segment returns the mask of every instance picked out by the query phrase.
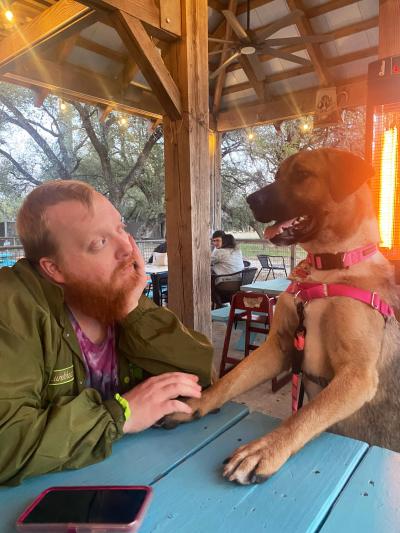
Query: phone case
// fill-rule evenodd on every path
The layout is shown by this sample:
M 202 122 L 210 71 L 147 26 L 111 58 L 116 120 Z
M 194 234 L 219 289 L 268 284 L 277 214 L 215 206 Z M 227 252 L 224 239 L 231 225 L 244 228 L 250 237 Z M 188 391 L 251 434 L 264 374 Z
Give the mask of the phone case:
M 60 487 L 51 487 L 40 493 L 37 497 L 23 512 L 17 520 L 16 525 L 18 531 L 27 532 L 39 532 L 90 533 L 127 532 L 132 533 L 137 532 L 141 524 L 152 497 L 152 488 L 149 486 L 64 486 Z M 72 523 L 54 524 L 49 523 L 41 524 L 37 523 L 36 524 L 22 523 L 28 515 L 45 496 L 48 493 L 52 491 L 91 490 L 120 490 L 122 489 L 143 490 L 147 493 L 139 512 L 133 522 L 128 524 L 118 524 L 82 523 L 76 524 Z

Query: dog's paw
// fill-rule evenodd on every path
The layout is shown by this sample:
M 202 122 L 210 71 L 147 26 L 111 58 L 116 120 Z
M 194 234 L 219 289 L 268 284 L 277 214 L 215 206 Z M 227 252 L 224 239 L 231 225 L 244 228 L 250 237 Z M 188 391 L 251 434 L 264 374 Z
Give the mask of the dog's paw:
M 174 413 L 170 415 L 164 417 L 156 423 L 156 427 L 160 427 L 164 429 L 173 429 L 179 425 L 185 423 L 201 418 L 200 412 L 196 409 L 191 415 L 183 413 Z
M 185 399 L 185 403 L 186 403 L 193 409 L 191 414 L 175 412 L 165 416 L 155 424 L 156 427 L 160 427 L 166 429 L 173 429 L 179 425 L 183 423 L 187 423 L 200 418 L 203 416 L 201 405 L 201 400 L 195 399 Z
M 280 468 L 286 461 L 290 455 L 287 445 L 282 440 L 281 436 L 275 435 L 272 433 L 237 449 L 231 457 L 224 461 L 225 466 L 223 470 L 223 476 L 232 481 L 241 484 L 261 483 L 266 480 Z

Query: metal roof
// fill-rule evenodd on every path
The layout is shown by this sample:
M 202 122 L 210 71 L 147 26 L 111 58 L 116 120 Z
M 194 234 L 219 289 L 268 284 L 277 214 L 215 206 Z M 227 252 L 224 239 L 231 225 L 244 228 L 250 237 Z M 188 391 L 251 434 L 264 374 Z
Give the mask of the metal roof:
M 249 79 L 241 62 L 231 63 L 210 81 L 210 107 L 216 122 L 220 113 L 228 113 L 230 109 L 272 102 L 289 94 L 314 90 L 325 85 L 337 86 L 354 82 L 364 82 L 369 63 L 377 59 L 378 47 L 378 0 L 302 0 L 251 0 L 250 5 L 250 29 L 254 35 L 296 10 L 301 4 L 302 16 L 271 34 L 268 38 L 282 38 L 305 37 L 312 35 L 327 35 L 327 41 L 319 44 L 299 43 L 287 46 L 274 46 L 273 50 L 288 52 L 311 62 L 303 66 L 280 57 L 273 57 L 267 53 L 258 53 L 256 60 L 259 64 L 258 79 Z M 153 109 L 152 116 L 163 113 L 160 106 L 156 104 L 149 85 L 140 71 L 134 64 L 122 40 L 110 22 L 105 17 L 81 29 L 71 38 L 69 49 L 64 43 L 40 48 L 39 56 L 52 64 L 62 65 L 63 70 L 69 68 L 120 84 L 124 99 L 123 104 L 129 112 L 129 100 L 132 96 L 132 111 L 140 107 L 140 95 L 144 92 Z M 3 18 L 0 23 L 0 34 L 4 43 L 11 32 L 23 30 L 25 26 L 34 23 L 35 18 L 57 2 L 53 0 L 16 0 L 12 5 L 18 29 Z M 209 0 L 209 36 L 216 38 L 239 41 L 234 31 L 229 29 L 229 22 L 223 12 L 236 3 L 225 0 Z M 16 69 L 14 61 L 0 69 L 4 80 L 17 82 L 23 80 L 29 87 L 29 76 L 20 74 L 22 70 L 30 72 L 34 66 L 32 58 L 25 56 Z M 210 42 L 210 74 L 220 65 L 223 43 Z M 233 13 L 242 27 L 247 28 L 247 1 L 238 2 Z M 161 55 L 169 44 L 156 40 Z M 222 88 L 221 96 L 216 95 L 215 88 L 219 83 Z M 225 60 L 234 51 L 225 53 Z M 110 97 L 117 99 L 113 93 Z

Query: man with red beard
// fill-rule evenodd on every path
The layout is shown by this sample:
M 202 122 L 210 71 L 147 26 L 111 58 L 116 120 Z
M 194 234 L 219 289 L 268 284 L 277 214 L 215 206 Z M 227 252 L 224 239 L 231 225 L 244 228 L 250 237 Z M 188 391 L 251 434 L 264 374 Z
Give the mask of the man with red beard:
M 29 476 L 46 472 L 79 467 L 102 460 L 111 453 L 112 443 L 124 434 L 143 431 L 171 412 L 192 412 L 178 397 L 201 397 L 201 386 L 209 385 L 211 377 L 212 349 L 208 340 L 202 335 L 184 327 L 170 310 L 159 307 L 142 295 L 146 280 L 144 261 L 135 242 L 125 229 L 118 212 L 107 199 L 83 182 L 58 180 L 43 184 L 29 194 L 20 210 L 17 220 L 18 233 L 24 247 L 25 257 L 12 267 L 0 269 L 0 483 L 14 484 Z

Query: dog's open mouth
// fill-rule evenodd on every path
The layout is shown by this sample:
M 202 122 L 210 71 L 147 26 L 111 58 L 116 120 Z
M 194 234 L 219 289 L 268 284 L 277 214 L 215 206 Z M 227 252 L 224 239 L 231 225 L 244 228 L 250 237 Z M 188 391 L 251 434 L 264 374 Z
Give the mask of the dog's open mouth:
M 281 222 L 275 222 L 271 225 L 267 226 L 264 231 L 264 238 L 271 241 L 273 244 L 280 245 L 287 245 L 305 241 L 310 239 L 315 232 L 316 228 L 316 219 L 310 215 L 303 215 Z

